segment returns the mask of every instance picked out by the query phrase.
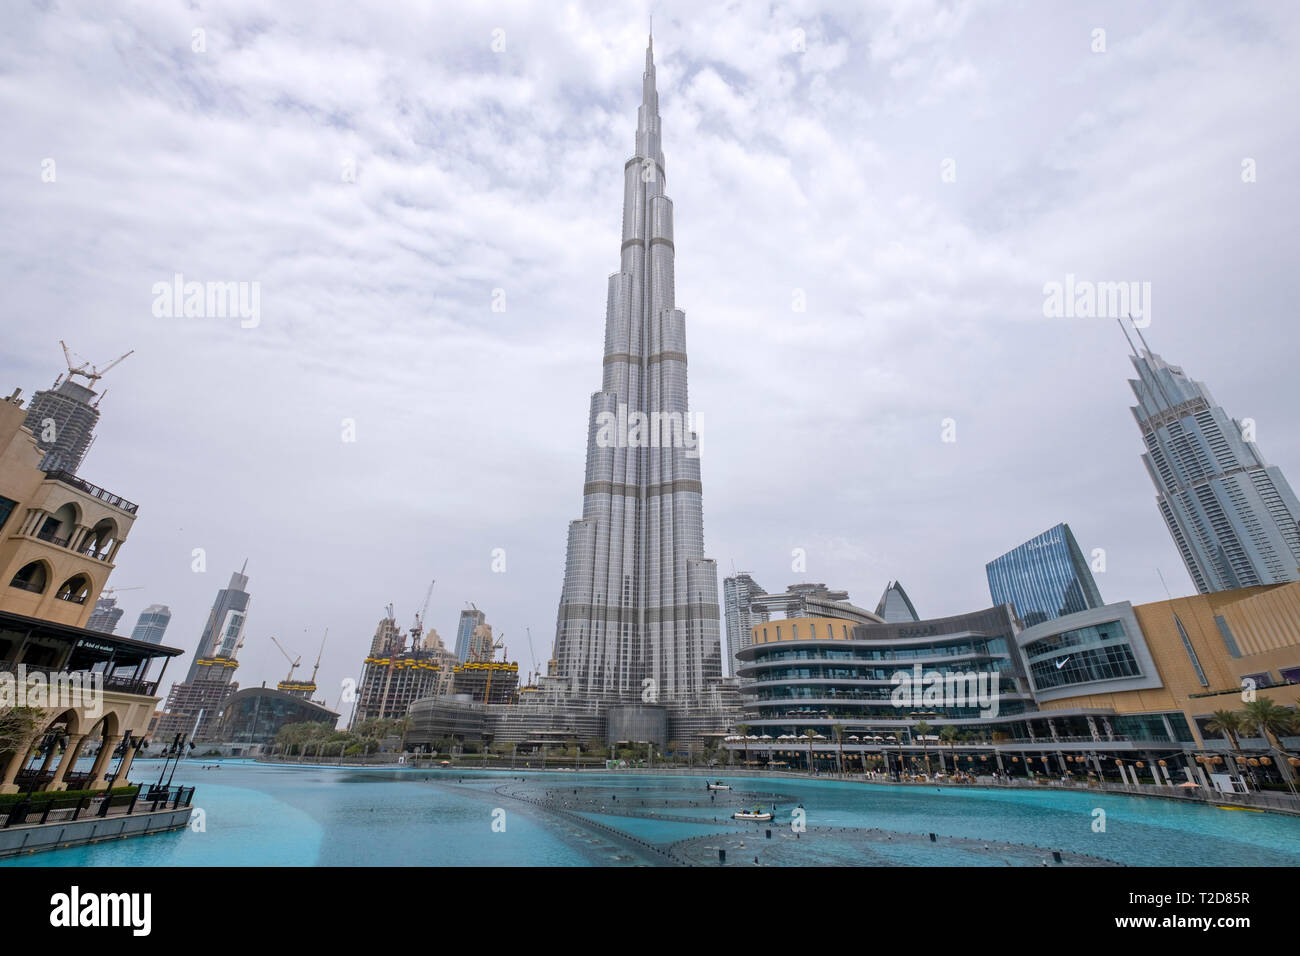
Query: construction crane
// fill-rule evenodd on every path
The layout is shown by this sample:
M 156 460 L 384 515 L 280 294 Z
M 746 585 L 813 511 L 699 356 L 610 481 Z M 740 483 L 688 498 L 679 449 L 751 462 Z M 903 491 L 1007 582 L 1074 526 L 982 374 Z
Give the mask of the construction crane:
M 432 592 L 436 579 L 430 581 L 422 609 L 415 616 L 415 621 L 410 630 L 410 634 L 412 639 L 412 650 L 419 650 L 421 636 L 424 631 L 424 622 L 431 599 Z
M 68 367 L 68 379 L 71 380 L 72 376 L 79 375 L 85 378 L 91 386 L 106 373 L 134 352 L 134 349 L 129 351 L 110 363 L 101 370 L 87 361 L 83 361 L 80 365 L 74 365 L 73 354 L 62 340 L 60 340 Z
M 300 654 L 297 660 L 293 659 L 274 636 L 269 637 L 275 645 L 290 663 L 290 668 L 287 676 L 282 683 L 288 683 L 292 682 L 293 674 L 300 664 L 301 660 Z
M 496 638 L 495 642 L 490 645 L 488 663 L 490 664 L 495 661 L 495 651 L 499 648 L 504 649 L 503 640 L 504 636 L 504 632 Z M 489 667 L 487 680 L 484 691 L 483 703 L 486 704 L 490 703 L 490 692 L 493 676 L 495 671 Z M 503 654 L 503 658 L 507 655 Z
M 315 689 L 315 684 L 316 678 L 323 654 L 323 650 L 328 636 L 328 628 L 326 628 L 314 667 L 310 681 L 313 692 Z
M 529 682 L 530 686 L 533 682 L 533 678 L 537 671 L 537 663 L 533 646 L 530 627 L 526 626 L 526 630 L 530 652 L 530 658 L 532 666 L 529 677 Z
M 127 587 L 108 587 L 101 590 L 101 596 L 108 596 L 120 591 L 124 591 L 144 589 L 144 586 L 129 586 Z

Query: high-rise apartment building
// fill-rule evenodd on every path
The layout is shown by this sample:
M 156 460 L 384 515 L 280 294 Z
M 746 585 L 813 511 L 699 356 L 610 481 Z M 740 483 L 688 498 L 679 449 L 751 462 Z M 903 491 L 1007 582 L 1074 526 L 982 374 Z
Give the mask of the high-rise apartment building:
M 63 471 L 73 474 L 79 469 L 93 439 L 93 432 L 100 414 L 94 403 L 98 394 L 90 388 L 77 383 L 68 378 L 50 389 L 37 391 L 29 403 L 25 426 L 32 431 L 43 454 L 41 469 L 48 471 Z
M 1102 606 L 1103 602 L 1089 566 L 1067 524 L 1060 523 L 986 564 L 986 571 L 993 605 L 1012 604 L 1023 625 L 1028 627 L 1072 613 Z
M 434 644 L 412 640 L 399 629 L 390 604 L 377 628 L 369 654 L 365 659 L 355 707 L 349 726 L 353 727 L 370 718 L 399 719 L 405 717 L 412 701 L 445 693 L 450 681 L 447 671 L 455 665 L 439 640 Z
M 109 634 L 113 634 L 124 613 L 124 609 L 117 607 L 116 599 L 112 597 L 100 597 L 96 602 L 93 610 L 86 624 L 86 628 Z
M 240 572 L 233 573 L 227 587 L 219 591 L 210 612 L 185 681 L 171 687 L 164 713 L 159 720 L 155 736 L 167 742 L 177 733 L 190 734 L 192 740 L 207 740 L 218 727 L 218 721 L 225 701 L 238 690 L 238 683 L 232 680 L 238 666 L 237 653 L 243 643 L 244 631 L 251 598 L 247 591 L 246 561 Z
M 587 698 L 643 699 L 648 689 L 660 702 L 683 702 L 703 693 L 722 673 L 716 564 L 704 555 L 698 435 L 688 405 L 685 314 L 675 306 L 673 204 L 665 193 L 665 170 L 652 44 L 647 49 L 634 156 L 625 164 L 619 270 L 608 278 L 602 384 L 590 403 L 582 518 L 570 523 L 555 645 L 558 670 L 575 695 Z
M 472 606 L 461 611 L 458 626 L 454 652 L 457 660 L 463 663 L 469 659 L 471 641 L 476 627 L 486 624 L 484 612 Z
M 752 642 L 752 626 L 769 620 L 768 612 L 762 609 L 752 610 L 750 604 L 751 598 L 768 593 L 757 584 L 748 572 L 739 572 L 723 580 L 723 593 L 726 635 L 726 654 L 732 663 L 729 669 L 734 674 L 737 653 Z
M 1140 377 L 1129 382 L 1139 403 L 1132 410 L 1147 448 L 1143 460 L 1157 491 L 1157 504 L 1197 590 L 1201 593 L 1300 580 L 1300 502 L 1278 467 L 1267 464 L 1254 441 L 1254 421 L 1233 419 L 1215 402 L 1207 387 L 1146 348 L 1130 358 Z
M 166 605 L 154 604 L 145 608 L 139 616 L 131 634 L 132 639 L 149 643 L 160 644 L 171 619 L 170 609 Z

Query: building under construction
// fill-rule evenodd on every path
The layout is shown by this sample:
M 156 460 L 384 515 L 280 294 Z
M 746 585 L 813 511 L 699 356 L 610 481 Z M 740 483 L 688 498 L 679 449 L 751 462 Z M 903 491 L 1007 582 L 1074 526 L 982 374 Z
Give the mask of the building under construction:
M 101 376 L 132 353 L 127 353 L 100 370 L 86 362 L 75 364 L 72 354 L 61 341 L 68 364 L 67 377 L 59 376 L 50 389 L 37 391 L 29 403 L 24 426 L 31 431 L 44 455 L 40 467 L 43 471 L 76 474 L 93 440 L 93 433 L 99 418 L 98 404 L 100 397 L 93 388 Z M 73 381 L 73 375 L 84 377 L 88 384 L 83 385 Z
M 473 661 L 456 665 L 453 671 L 452 695 L 468 695 L 475 703 L 502 704 L 515 702 L 518 690 L 518 666 L 517 662 L 495 661 Z
M 244 568 L 232 575 L 228 587 L 219 591 L 185 681 L 172 686 L 166 703 L 165 712 L 158 721 L 156 732 L 160 738 L 169 740 L 177 733 L 189 734 L 192 741 L 212 740 L 225 701 L 239 689 L 233 678 L 238 665 L 237 654 L 243 643 L 246 619 L 251 600 L 247 590 L 246 561 Z
M 438 696 L 450 692 L 451 669 L 456 657 L 445 649 L 436 631 L 430 629 L 423 639 L 422 611 L 408 636 L 400 630 L 390 604 L 377 628 L 369 654 L 364 661 L 361 682 L 357 692 L 357 703 L 350 726 L 370 718 L 399 719 L 406 716 L 411 703 L 423 697 Z

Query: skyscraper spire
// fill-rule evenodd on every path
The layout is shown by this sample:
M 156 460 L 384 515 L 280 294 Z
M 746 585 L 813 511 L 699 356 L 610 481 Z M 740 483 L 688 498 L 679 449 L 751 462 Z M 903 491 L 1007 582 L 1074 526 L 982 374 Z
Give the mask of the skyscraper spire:
M 608 281 L 602 385 L 591 397 L 582 518 L 570 524 L 555 644 L 558 674 L 568 679 L 571 692 L 582 697 L 659 702 L 689 701 L 721 675 L 717 574 L 714 562 L 704 557 L 698 442 L 688 405 L 685 315 L 674 302 L 673 202 L 664 194 L 664 170 L 652 45 L 648 45 L 634 156 L 625 164 L 619 270 Z
M 638 110 L 638 119 L 636 149 L 636 158 L 647 162 L 643 164 L 645 169 L 662 177 L 664 162 L 661 146 L 661 133 L 656 84 L 656 76 L 653 58 L 653 42 L 651 37 L 648 41 L 645 70 L 643 74 L 643 91 L 642 102 Z M 657 170 L 651 169 L 651 163 L 657 166 Z

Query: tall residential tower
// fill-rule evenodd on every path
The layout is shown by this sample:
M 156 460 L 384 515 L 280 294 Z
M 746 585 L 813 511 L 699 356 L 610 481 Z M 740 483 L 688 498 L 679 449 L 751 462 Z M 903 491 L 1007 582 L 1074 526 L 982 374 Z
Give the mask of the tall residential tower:
M 246 621 L 251 598 L 247 591 L 246 561 L 240 572 L 232 573 L 228 586 L 218 592 L 184 682 L 173 685 L 155 733 L 156 738 L 168 742 L 175 733 L 189 734 L 192 740 L 204 740 L 219 729 L 218 718 L 227 699 L 238 690 L 238 683 L 232 680 L 238 665 L 237 654 L 243 643 Z
M 635 698 L 685 702 L 706 690 L 710 681 L 722 677 L 716 564 L 704 556 L 698 441 L 688 406 L 685 317 L 674 301 L 673 205 L 665 193 L 665 171 L 652 44 L 647 49 L 634 156 L 625 163 L 619 270 L 608 279 L 602 385 L 590 401 L 582 519 L 570 523 L 555 646 L 559 672 L 576 696 L 607 699 Z
M 1266 463 L 1254 441 L 1253 421 L 1232 419 L 1213 399 L 1207 387 L 1146 348 L 1131 357 L 1140 378 L 1129 382 L 1139 403 L 1132 410 L 1147 447 L 1143 459 L 1157 492 L 1157 504 L 1198 592 L 1202 594 L 1256 585 L 1300 580 L 1300 501 L 1279 469 Z
M 750 599 L 767 593 L 748 572 L 738 572 L 723 580 L 727 654 L 733 662 L 731 670 L 734 674 L 737 653 L 752 643 L 752 627 L 756 624 L 769 621 L 769 613 L 763 609 L 753 610 L 750 606 Z

